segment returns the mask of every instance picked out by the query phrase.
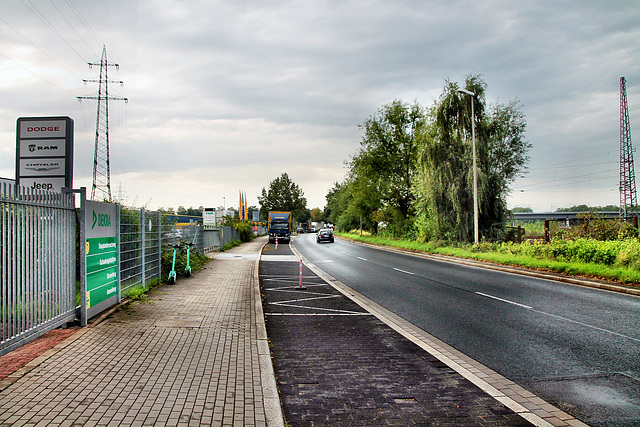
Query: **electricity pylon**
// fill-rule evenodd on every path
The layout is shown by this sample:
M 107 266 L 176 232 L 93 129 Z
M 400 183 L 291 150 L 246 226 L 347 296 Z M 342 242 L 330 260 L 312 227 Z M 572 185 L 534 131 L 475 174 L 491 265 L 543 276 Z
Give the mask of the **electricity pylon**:
M 623 218 L 627 216 L 627 211 L 636 208 L 637 204 L 637 195 L 635 179 L 633 152 L 630 129 L 629 113 L 628 109 L 626 89 L 626 78 L 621 76 L 620 81 L 620 214 Z
M 100 201 L 105 200 L 111 201 L 110 169 L 109 150 L 109 125 L 108 100 L 123 100 L 128 103 L 128 98 L 118 97 L 112 97 L 108 95 L 108 83 L 118 83 L 122 85 L 123 81 L 108 80 L 107 71 L 109 66 L 115 66 L 118 70 L 120 65 L 107 62 L 106 46 L 103 46 L 102 56 L 100 63 L 88 63 L 90 68 L 100 65 L 100 78 L 97 80 L 82 80 L 85 84 L 89 82 L 99 83 L 98 96 L 86 96 L 78 97 L 79 100 L 86 99 L 94 99 L 98 101 L 97 110 L 93 174 L 93 182 L 91 195 L 91 199 Z

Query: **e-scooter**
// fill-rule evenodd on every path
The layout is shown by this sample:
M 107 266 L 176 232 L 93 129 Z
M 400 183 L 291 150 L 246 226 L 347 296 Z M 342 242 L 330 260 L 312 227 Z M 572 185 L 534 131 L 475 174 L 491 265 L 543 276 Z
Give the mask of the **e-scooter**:
M 175 284 L 176 280 L 176 274 L 175 267 L 176 255 L 178 250 L 181 246 L 179 242 L 178 244 L 173 244 L 172 247 L 174 248 L 173 255 L 172 266 L 168 279 L 168 284 L 171 285 Z
M 195 245 L 194 243 L 185 243 L 187 247 L 187 254 L 185 271 L 185 275 L 186 277 L 190 277 L 191 276 L 190 257 L 190 250 L 192 246 L 196 246 Z

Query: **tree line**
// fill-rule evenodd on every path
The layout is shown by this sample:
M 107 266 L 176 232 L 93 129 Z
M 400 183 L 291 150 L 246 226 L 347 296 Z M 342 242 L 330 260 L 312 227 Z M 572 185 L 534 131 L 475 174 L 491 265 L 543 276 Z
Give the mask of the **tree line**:
M 371 232 L 425 241 L 439 240 L 469 242 L 473 240 L 473 215 L 472 121 L 475 125 L 480 235 L 483 239 L 498 240 L 503 237 L 509 213 L 506 200 L 510 184 L 520 175 L 526 172 L 530 145 L 524 138 L 526 123 L 520 102 L 516 99 L 507 103 L 486 104 L 487 85 L 479 75 L 468 75 L 462 86 L 446 79 L 442 93 L 432 106 L 426 108 L 415 102 L 411 104 L 396 100 L 382 107 L 361 125 L 363 135 L 359 149 L 347 163 L 349 171 L 343 182 L 336 182 L 326 197 L 325 218 L 343 230 L 362 228 Z M 475 96 L 460 92 L 460 88 L 472 92 Z

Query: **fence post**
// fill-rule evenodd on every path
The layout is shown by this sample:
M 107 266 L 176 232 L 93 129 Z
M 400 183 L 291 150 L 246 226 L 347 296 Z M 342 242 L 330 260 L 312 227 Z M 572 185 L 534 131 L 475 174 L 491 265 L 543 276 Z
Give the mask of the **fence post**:
M 161 275 L 162 271 L 162 265 L 161 267 L 162 257 L 162 219 L 161 212 L 157 210 L 157 226 L 158 232 L 157 230 L 158 248 L 158 280 L 161 281 L 162 279 Z
M 145 220 L 145 208 L 143 207 L 140 212 L 140 222 L 141 244 L 141 284 L 143 289 L 147 288 L 146 287 L 146 275 L 145 268 L 146 270 L 145 255 L 145 245 L 146 247 L 145 239 L 146 235 Z
M 550 220 L 546 219 L 544 222 L 544 235 L 545 243 L 549 243 L 550 241 L 550 232 L 549 234 L 550 228 Z
M 80 213 L 81 211 L 80 220 L 80 261 L 81 283 L 81 327 L 87 327 L 87 306 L 86 302 L 87 296 L 86 269 L 86 226 L 85 228 L 86 220 L 86 187 L 81 187 L 80 192 Z

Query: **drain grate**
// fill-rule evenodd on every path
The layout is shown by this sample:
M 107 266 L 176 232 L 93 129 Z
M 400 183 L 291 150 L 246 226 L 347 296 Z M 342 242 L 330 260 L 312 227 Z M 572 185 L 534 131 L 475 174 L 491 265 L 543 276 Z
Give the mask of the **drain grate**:
M 400 404 L 408 404 L 417 403 L 417 400 L 413 397 L 400 397 L 396 398 L 393 398 L 394 402 Z
M 162 317 L 156 321 L 155 326 L 160 327 L 192 328 L 199 328 L 202 322 L 203 317 L 192 316 L 186 315 L 180 316 L 166 316 Z

